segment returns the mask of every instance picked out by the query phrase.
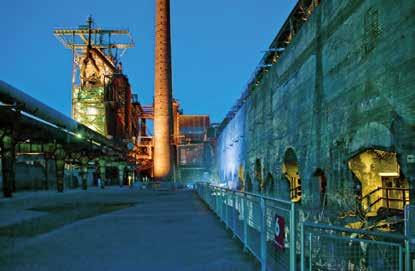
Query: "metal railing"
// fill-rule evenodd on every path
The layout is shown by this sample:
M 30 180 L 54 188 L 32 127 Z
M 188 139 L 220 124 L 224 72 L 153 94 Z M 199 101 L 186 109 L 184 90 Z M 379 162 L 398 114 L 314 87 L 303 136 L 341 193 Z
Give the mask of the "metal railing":
M 405 262 L 406 266 L 412 266 L 412 271 L 415 271 L 415 205 L 406 205 L 405 208 L 405 236 L 407 237 L 406 246 L 406 252 L 407 256 Z M 412 252 L 412 259 L 410 256 Z
M 195 188 L 201 198 L 223 222 L 243 244 L 245 249 L 251 252 L 260 262 L 262 271 L 269 270 L 325 270 L 372 270 L 415 271 L 415 205 L 405 207 L 405 234 L 395 234 L 347 228 L 337 226 L 299 221 L 299 212 L 307 212 L 298 208 L 292 202 L 251 193 L 232 190 L 205 183 L 198 183 Z
M 415 205 L 406 205 L 405 208 L 405 234 L 408 238 L 408 239 L 411 244 L 411 245 L 415 247 Z
M 296 237 L 295 206 L 293 202 L 263 196 L 251 193 L 237 191 L 215 186 L 205 183 L 197 183 L 196 190 L 199 195 L 233 233 L 243 244 L 245 249 L 250 251 L 260 262 L 262 271 L 269 270 L 288 270 L 292 271 L 296 270 Z
M 302 190 L 300 189 L 302 189 L 301 185 L 299 185 L 294 188 L 290 189 L 290 198 L 293 200 L 300 199 L 302 194 Z
M 412 270 L 410 261 L 411 255 L 405 236 L 396 234 L 376 232 L 312 223 L 305 222 L 301 224 L 301 232 L 300 236 L 301 242 L 301 270 L 373 270 L 408 271 Z
M 367 194 L 362 198 L 362 202 L 366 202 L 367 204 L 366 211 L 368 211 L 375 205 L 379 203 L 388 210 L 393 209 L 402 209 L 403 212 L 403 205 L 404 206 L 409 203 L 409 188 L 387 187 L 378 187 Z M 392 204 L 398 202 L 402 206 L 402 207 L 398 208 Z M 378 192 L 382 192 L 382 196 L 379 196 Z M 392 196 L 391 192 L 394 192 Z M 392 208 L 392 206 L 395 207 L 396 208 Z

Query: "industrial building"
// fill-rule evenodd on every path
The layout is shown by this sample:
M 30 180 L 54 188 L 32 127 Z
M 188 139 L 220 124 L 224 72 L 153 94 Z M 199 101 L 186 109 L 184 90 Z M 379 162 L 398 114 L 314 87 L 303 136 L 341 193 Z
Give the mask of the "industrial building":
M 63 190 L 63 186 L 70 188 L 81 186 L 85 189 L 91 185 L 115 184 L 124 185 L 145 177 L 184 184 L 195 181 L 210 170 L 214 140 L 206 134 L 210 125 L 209 116 L 184 115 L 177 100 L 173 98 L 171 82 L 170 53 L 170 27 L 165 20 L 170 8 L 168 2 L 160 1 L 164 8 L 156 10 L 161 13 L 156 17 L 163 20 L 156 36 L 156 51 L 166 52 L 156 55 L 156 77 L 155 94 L 153 104 L 147 105 L 141 104 L 123 70 L 121 59 L 127 49 L 133 48 L 135 44 L 129 31 L 125 29 L 103 28 L 97 25 L 90 15 L 85 24 L 72 28 L 60 28 L 53 31 L 57 39 L 73 53 L 72 78 L 72 119 L 96 137 L 115 144 L 124 150 L 115 156 L 93 151 L 91 147 L 84 146 L 79 150 L 72 150 L 71 144 L 64 145 L 65 153 L 62 153 L 59 171 L 56 166 L 55 141 L 42 134 L 39 141 L 30 142 L 30 132 L 23 137 L 26 141 L 19 142 L 14 136 L 1 138 L 15 150 L 9 154 L 16 158 L 11 160 L 3 152 L 3 175 L 11 175 L 12 179 L 5 189 L 5 194 L 10 195 L 11 191 L 26 189 L 48 189 L 55 186 L 57 180 L 56 175 L 63 174 L 58 190 Z M 13 134 L 19 130 L 9 121 L 18 118 L 20 111 L 13 106 L 14 103 L 31 103 L 35 105 L 27 111 L 35 117 L 49 121 L 51 125 L 62 125 L 49 114 L 61 115 L 49 107 L 4 83 L 1 87 L 2 94 L 1 101 L 7 107 L 1 110 L 11 111 L 3 114 L 2 127 Z M 75 132 L 75 138 L 92 142 L 97 139 L 89 138 L 86 132 Z M 154 120 L 154 132 L 148 130 L 148 123 Z M 72 123 L 68 118 L 60 117 L 66 121 Z M 28 130 L 33 129 L 34 124 L 30 124 Z
M 304 216 L 312 220 L 347 225 L 358 228 L 398 229 L 402 226 L 404 205 L 415 202 L 415 145 L 413 139 L 415 135 L 414 70 L 415 38 L 414 2 L 377 0 L 359 1 L 310 1 L 299 1 L 265 53 L 242 95 L 220 126 L 216 149 L 218 178 L 228 186 L 291 200 L 304 210 Z
M 120 60 L 127 49 L 135 46 L 129 30 L 99 27 L 90 16 L 83 26 L 56 29 L 52 32 L 73 55 L 72 84 L 72 119 L 0 79 L 0 181 L 4 197 L 0 202 L 0 223 L 1 268 L 23 270 L 87 269 L 142 270 L 328 270 L 415 270 L 415 93 L 415 2 L 411 0 L 299 0 L 264 54 L 242 94 L 220 125 L 212 123 L 208 115 L 185 115 L 173 91 L 171 56 L 170 0 L 156 0 L 154 98 L 150 104 L 143 104 L 130 82 Z M 50 190 L 61 192 L 24 193 L 13 196 L 19 190 Z M 65 189 L 79 187 L 84 189 L 63 194 Z M 129 184 L 129 189 L 107 186 Z M 86 191 L 90 185 L 105 188 Z M 137 180 L 143 180 L 143 185 L 133 187 Z

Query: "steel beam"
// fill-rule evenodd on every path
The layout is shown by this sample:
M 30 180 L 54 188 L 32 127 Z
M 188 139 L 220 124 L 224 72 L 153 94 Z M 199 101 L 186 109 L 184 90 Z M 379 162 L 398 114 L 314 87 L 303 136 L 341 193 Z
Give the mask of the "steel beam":
M 126 163 L 124 162 L 119 162 L 117 168 L 118 168 L 118 172 L 119 186 L 122 187 L 124 182 L 124 176 L 126 165 Z
M 101 157 L 98 161 L 99 169 L 99 176 L 101 181 L 100 185 L 102 189 L 103 188 L 105 187 L 106 179 L 106 162 L 105 158 Z
M 83 190 L 87 190 L 88 171 L 88 166 L 89 158 L 87 156 L 83 155 L 80 160 L 81 166 L 81 172 L 82 184 L 82 188 Z
M 4 197 L 12 197 L 12 193 L 16 191 L 15 178 L 15 166 L 16 162 L 15 143 L 12 130 L 2 130 L 0 140 L 1 154 L 2 164 L 3 186 L 3 191 Z
M 59 192 L 63 192 L 64 188 L 64 176 L 65 156 L 65 152 L 62 146 L 63 145 L 57 144 L 56 147 L 54 154 L 55 159 L 56 173 L 57 191 Z

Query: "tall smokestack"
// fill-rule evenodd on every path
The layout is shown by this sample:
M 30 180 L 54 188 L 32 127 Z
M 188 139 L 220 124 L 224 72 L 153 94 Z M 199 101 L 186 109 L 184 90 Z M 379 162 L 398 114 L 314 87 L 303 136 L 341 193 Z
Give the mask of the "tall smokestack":
M 172 96 L 171 63 L 171 50 L 170 27 L 170 0 L 156 0 L 156 24 L 155 57 L 155 82 L 154 105 L 154 177 L 157 179 L 163 179 L 169 176 L 171 168 L 171 152 L 170 137 L 172 133 Z

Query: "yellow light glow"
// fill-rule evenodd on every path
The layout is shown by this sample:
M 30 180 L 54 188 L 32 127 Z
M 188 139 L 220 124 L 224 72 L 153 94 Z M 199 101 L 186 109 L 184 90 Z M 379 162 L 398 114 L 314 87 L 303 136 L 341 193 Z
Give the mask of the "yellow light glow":
M 376 216 L 379 209 L 385 207 L 395 209 L 403 209 L 403 203 L 404 197 L 409 201 L 409 191 L 399 190 L 400 189 L 408 189 L 408 182 L 400 173 L 400 167 L 398 162 L 396 153 L 379 150 L 367 150 L 352 158 L 348 163 L 349 167 L 360 182 L 361 184 L 361 202 L 363 210 L 367 211 L 366 216 Z M 394 200 L 389 201 L 385 199 L 387 197 Z M 385 189 L 390 186 L 390 190 Z
M 87 115 L 96 115 L 98 114 L 98 110 L 97 109 L 93 107 L 89 107 L 88 109 L 87 107 Z

